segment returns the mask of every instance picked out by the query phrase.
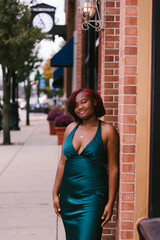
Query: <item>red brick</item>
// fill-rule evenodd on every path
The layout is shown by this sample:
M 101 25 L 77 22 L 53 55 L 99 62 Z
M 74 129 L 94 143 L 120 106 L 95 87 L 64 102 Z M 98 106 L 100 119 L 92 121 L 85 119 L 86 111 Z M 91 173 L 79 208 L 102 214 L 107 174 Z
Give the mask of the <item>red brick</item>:
M 115 41 L 119 41 L 119 36 L 111 36 L 107 35 L 106 37 L 106 41 L 110 41 L 114 42 Z M 117 53 L 118 55 L 118 52 Z
M 125 222 L 123 222 L 122 220 L 121 225 L 122 230 L 133 230 L 133 225 L 134 227 L 133 222 L 127 222 L 129 221 Z
M 119 61 L 119 56 L 115 56 L 115 61 Z
M 105 76 L 105 81 L 108 81 L 106 82 L 111 81 L 115 81 L 113 82 L 118 81 L 118 76 Z
M 118 68 L 119 66 L 119 64 L 117 63 L 106 63 L 105 66 L 107 68 Z
M 123 84 L 129 85 L 133 85 L 137 83 L 137 77 L 133 76 L 125 76 L 124 79 L 124 83 Z
M 134 173 L 135 172 L 135 168 L 134 164 L 122 164 L 122 172 L 125 173 Z
M 124 94 L 128 94 L 133 95 L 131 94 L 136 94 L 136 86 L 124 86 Z
M 117 116 L 105 116 L 104 118 L 105 120 L 104 121 L 114 122 L 117 121 Z
M 131 15 L 136 16 L 138 15 L 138 8 L 136 7 L 126 7 L 125 9 L 125 13 L 126 15 L 130 15 L 133 16 Z
M 120 21 L 120 17 L 118 16 L 116 16 L 116 21 Z
M 113 56 L 105 56 L 105 61 L 109 62 L 112 61 L 113 61 Z
M 124 113 L 125 115 L 125 113 L 130 114 L 136 114 L 136 106 L 134 105 L 126 105 L 120 104 L 119 107 L 119 111 L 120 113 Z
M 114 48 L 114 43 L 112 42 L 106 42 L 105 44 L 105 48 Z
M 103 100 L 109 102 L 113 102 L 113 96 L 104 96 Z M 106 85 L 103 86 L 106 88 Z M 105 82 L 105 84 L 106 84 L 106 83 Z
M 137 27 L 125 27 L 125 35 L 136 36 L 137 34 Z
M 120 2 L 116 2 L 116 7 L 120 7 Z
M 107 108 L 118 108 L 118 103 L 104 103 L 104 107 Z
M 129 239 L 133 239 L 134 233 L 133 235 L 133 231 L 121 231 L 121 239 L 125 239 L 125 240 Z
M 133 36 L 134 37 L 125 37 L 125 44 L 128 45 L 133 45 L 131 46 L 135 45 L 136 47 L 137 43 L 137 37 Z
M 119 69 L 115 69 L 114 72 L 115 70 L 114 74 L 118 76 L 119 76 Z
M 135 178 L 135 175 L 133 174 L 123 174 L 122 177 L 122 182 L 134 182 Z
M 115 9 L 107 8 L 106 10 L 106 14 L 119 14 L 120 12 L 120 10 L 119 9 Z
M 124 0 L 126 1 L 126 5 L 138 5 L 138 0 Z
M 106 2 L 106 7 L 114 7 L 114 2 Z
M 104 225 L 108 228 L 114 228 L 116 225 L 116 223 L 114 223 L 110 221 Z
M 106 25 L 107 28 L 119 28 L 119 22 L 107 22 Z
M 125 56 L 124 59 L 124 64 L 127 65 L 136 65 L 137 63 L 137 57 L 135 56 Z
M 124 162 L 134 162 L 135 160 L 135 155 L 133 154 L 128 154 L 126 155 L 126 154 L 121 157 L 123 163 Z
M 125 145 L 121 146 L 123 153 L 135 153 L 135 146 L 133 145 Z
M 113 110 L 108 109 L 107 111 L 106 109 L 106 114 L 109 115 L 113 115 Z
M 106 16 L 106 21 L 114 21 L 114 16 Z
M 135 117 L 137 117 L 133 114 L 132 116 L 131 114 L 125 115 L 121 115 L 120 113 L 119 117 L 119 121 L 124 123 L 125 125 L 125 123 L 130 124 L 136 123 L 135 122 Z
M 137 17 L 125 17 L 125 24 L 128 25 L 137 25 L 138 19 Z
M 129 96 L 124 95 L 126 96 L 119 96 L 119 103 L 128 104 L 136 104 L 136 96 L 131 95 L 133 96 L 131 96 L 127 95 Z
M 137 47 L 125 47 L 125 54 L 128 55 L 136 55 L 137 53 Z
M 107 228 L 104 228 L 103 230 L 103 234 L 111 234 L 111 229 Z
M 128 125 L 121 124 L 119 121 L 119 130 L 122 131 L 124 132 L 122 133 L 128 133 L 129 134 L 130 133 L 131 134 L 136 132 L 136 128 L 135 125 L 130 125 L 126 124 Z
M 124 202 L 126 203 L 122 202 L 122 211 L 133 211 L 134 207 L 134 204 L 132 203 L 128 203 Z
M 114 34 L 114 29 L 105 29 L 104 32 L 105 35 L 110 34 Z
M 105 83 L 105 88 L 111 88 L 112 90 L 113 86 L 113 83 Z
M 122 191 L 125 192 L 134 192 L 134 184 L 129 183 L 131 184 L 126 183 L 122 183 Z
M 120 200 L 125 201 L 134 201 L 134 194 L 132 193 L 122 193 L 122 199 Z
M 123 135 L 122 137 L 122 141 L 126 143 L 135 143 L 136 138 L 135 135 Z
M 105 69 L 105 75 L 113 75 L 113 70 L 109 69 L 111 70 Z
M 131 212 L 122 212 L 121 217 L 122 220 L 133 220 L 133 213 Z
M 111 94 L 116 95 L 118 94 L 118 89 L 105 89 L 105 94 L 108 95 L 113 95 Z

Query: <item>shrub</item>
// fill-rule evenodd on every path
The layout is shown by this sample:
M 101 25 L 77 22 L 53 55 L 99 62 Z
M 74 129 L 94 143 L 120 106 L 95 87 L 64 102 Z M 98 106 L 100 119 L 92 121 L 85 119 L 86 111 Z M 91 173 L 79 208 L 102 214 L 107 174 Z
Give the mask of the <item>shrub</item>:
M 70 123 L 74 121 L 72 116 L 67 114 L 64 114 L 55 118 L 55 123 L 54 121 L 55 126 L 60 127 L 68 126 Z
M 47 120 L 50 120 L 54 121 L 56 117 L 57 117 L 63 114 L 63 111 L 57 108 L 53 109 L 51 109 L 48 114 Z

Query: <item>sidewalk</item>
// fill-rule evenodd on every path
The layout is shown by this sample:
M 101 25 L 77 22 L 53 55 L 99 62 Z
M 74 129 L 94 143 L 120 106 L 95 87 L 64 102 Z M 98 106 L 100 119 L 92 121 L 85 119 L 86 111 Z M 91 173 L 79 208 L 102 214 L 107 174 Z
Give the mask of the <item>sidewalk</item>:
M 57 145 L 57 139 L 56 135 L 49 135 L 49 128 L 46 118 L 34 119 L 31 122 L 31 126 L 26 127 L 23 120 L 20 125 L 21 131 L 11 131 L 11 140 L 14 145 L 6 146 L 0 145 L 0 238 L 4 240 L 57 240 L 56 235 L 58 230 L 58 240 L 65 240 L 63 227 L 62 224 L 61 219 L 58 219 L 58 229 L 57 227 L 57 218 L 53 210 L 52 203 L 52 188 L 58 161 L 60 155 L 61 147 Z M 2 143 L 2 133 L 0 130 L 0 143 Z

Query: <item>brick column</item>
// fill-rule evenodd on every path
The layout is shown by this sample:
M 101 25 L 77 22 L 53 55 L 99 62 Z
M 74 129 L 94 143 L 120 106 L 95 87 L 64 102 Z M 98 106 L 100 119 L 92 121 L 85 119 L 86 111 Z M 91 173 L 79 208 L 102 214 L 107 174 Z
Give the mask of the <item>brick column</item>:
M 119 25 L 120 4 L 119 0 L 105 0 L 105 27 L 104 31 L 100 31 L 99 36 L 99 75 L 98 90 L 103 100 L 106 111 L 106 115 L 104 117 L 104 121 L 108 122 L 117 128 L 118 126 L 118 90 L 119 68 Z M 111 221 L 107 223 L 103 230 L 102 240 L 114 240 L 115 238 L 116 229 L 117 209 L 117 204 L 115 204 Z
M 116 127 L 118 126 L 117 122 L 118 118 L 118 89 L 119 67 L 119 15 L 120 11 L 119 6 L 119 0 L 106 0 L 105 5 L 105 30 L 100 32 L 100 48 L 101 52 L 100 56 L 101 58 L 100 60 L 101 64 L 99 85 L 99 90 L 101 94 L 105 107 L 106 111 L 106 115 L 104 118 L 104 120 L 110 123 Z
M 120 0 L 120 55 L 119 67 L 119 78 L 118 119 L 118 124 L 120 139 L 120 181 L 119 198 L 118 229 L 117 239 L 121 240 L 122 239 L 134 239 L 134 208 L 135 186 L 135 149 L 136 127 L 136 95 L 137 73 L 137 24 L 138 0 Z
M 85 32 L 81 27 L 82 21 L 82 17 L 78 8 L 79 4 L 79 0 L 76 0 L 76 4 L 75 9 L 76 13 L 75 18 L 75 28 L 77 32 L 77 89 L 84 87 L 84 75 L 85 65 L 84 61 L 85 55 Z
M 74 25 L 75 9 L 75 4 L 69 0 L 67 0 L 66 3 L 66 41 L 68 41 L 73 37 Z M 64 92 L 67 99 L 70 95 L 72 91 L 72 71 L 73 71 L 72 67 L 68 67 L 64 68 Z

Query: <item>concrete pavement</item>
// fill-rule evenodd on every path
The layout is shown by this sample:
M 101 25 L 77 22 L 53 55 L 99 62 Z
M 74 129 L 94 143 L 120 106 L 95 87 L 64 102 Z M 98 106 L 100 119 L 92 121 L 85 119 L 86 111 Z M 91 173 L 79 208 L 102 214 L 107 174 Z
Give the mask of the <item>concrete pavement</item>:
M 56 135 L 49 135 L 49 130 L 48 123 L 46 120 L 46 115 L 40 114 L 36 115 L 32 115 L 31 126 L 26 126 L 23 118 L 20 124 L 21 131 L 11 131 L 11 140 L 13 144 L 9 146 L 0 145 L 0 239 L 5 240 L 65 240 L 63 227 L 61 219 L 57 219 L 52 206 L 52 198 L 51 194 L 56 170 L 61 151 L 61 147 L 57 145 L 57 139 Z M 0 133 L 0 143 L 2 143 L 2 130 Z M 58 239 L 56 236 L 58 233 Z

